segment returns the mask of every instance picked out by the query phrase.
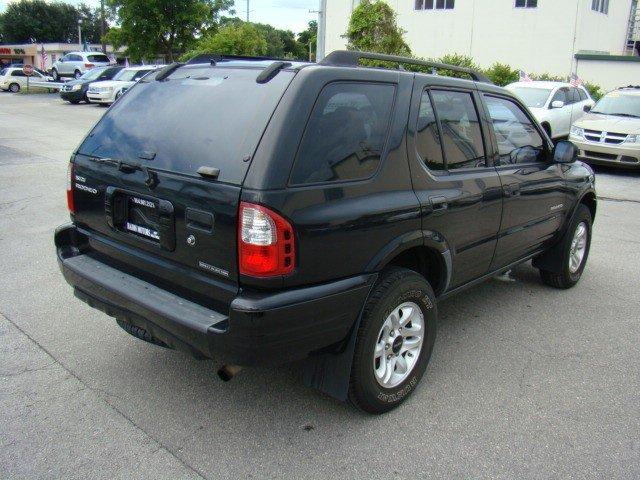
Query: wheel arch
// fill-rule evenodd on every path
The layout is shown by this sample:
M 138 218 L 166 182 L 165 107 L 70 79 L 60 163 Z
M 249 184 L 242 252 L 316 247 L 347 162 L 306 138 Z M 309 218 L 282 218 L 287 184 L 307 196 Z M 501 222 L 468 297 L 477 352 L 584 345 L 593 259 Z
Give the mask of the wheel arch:
M 380 271 L 389 266 L 403 267 L 414 271 L 424 276 L 430 284 L 437 297 L 449 287 L 452 270 L 451 254 L 447 244 L 442 237 L 434 232 L 415 231 L 405 234 L 386 245 L 374 258 L 367 267 L 367 271 Z

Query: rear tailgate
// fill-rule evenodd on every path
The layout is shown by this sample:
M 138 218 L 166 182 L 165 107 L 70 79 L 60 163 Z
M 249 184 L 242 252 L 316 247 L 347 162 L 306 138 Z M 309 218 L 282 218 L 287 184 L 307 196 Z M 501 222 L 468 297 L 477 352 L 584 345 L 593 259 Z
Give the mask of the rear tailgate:
M 170 280 L 182 288 L 192 288 L 184 282 L 195 275 L 209 277 L 227 293 L 237 287 L 237 217 L 241 186 L 252 156 L 278 102 L 293 77 L 294 72 L 282 72 L 265 85 L 256 83 L 258 69 L 201 66 L 181 68 L 164 81 L 153 80 L 155 74 L 135 86 L 110 109 L 81 145 L 75 157 L 73 187 L 76 212 L 74 220 L 78 227 L 88 232 L 93 239 L 95 248 L 122 261 Z M 219 169 L 218 179 L 202 177 L 196 173 L 201 166 Z M 213 288 L 210 295 L 220 298 L 224 296 Z

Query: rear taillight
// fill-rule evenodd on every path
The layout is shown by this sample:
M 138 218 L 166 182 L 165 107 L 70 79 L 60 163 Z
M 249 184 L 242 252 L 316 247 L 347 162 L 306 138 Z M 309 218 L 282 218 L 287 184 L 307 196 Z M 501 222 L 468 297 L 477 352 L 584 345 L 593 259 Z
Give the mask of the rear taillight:
M 295 267 L 295 240 L 293 228 L 289 222 L 279 215 L 267 208 L 259 205 L 241 202 L 239 212 L 238 242 L 239 268 L 241 274 L 256 277 L 267 277 L 290 274 Z
M 85 63 L 84 66 L 89 69 L 94 67 L 95 65 L 91 63 Z
M 74 173 L 74 164 L 70 162 L 68 165 L 67 180 L 67 203 L 68 209 L 73 215 L 75 212 L 75 206 L 73 189 Z

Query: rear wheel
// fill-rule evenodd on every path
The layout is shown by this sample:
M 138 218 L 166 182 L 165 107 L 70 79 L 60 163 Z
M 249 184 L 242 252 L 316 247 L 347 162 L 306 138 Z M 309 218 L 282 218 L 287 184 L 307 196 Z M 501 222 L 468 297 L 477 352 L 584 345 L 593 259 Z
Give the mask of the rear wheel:
M 11 85 L 10 83 L 9 90 L 13 93 L 18 93 L 20 90 L 20 85 L 16 83 L 12 83 Z
M 75 79 L 79 79 L 82 75 L 83 74 L 79 71 L 81 70 L 75 70 L 74 73 L 74 77 Z
M 435 339 L 437 315 L 433 290 L 422 276 L 410 270 L 398 268 L 393 268 L 382 273 L 365 306 L 358 332 L 350 381 L 349 400 L 354 406 L 368 413 L 378 414 L 386 412 L 398 406 L 414 391 L 428 364 Z
M 53 81 L 56 82 L 58 82 L 60 78 L 58 71 L 54 68 L 53 68 L 51 73 Z
M 553 272 L 540 269 L 541 277 L 544 283 L 553 287 L 563 289 L 571 288 L 578 283 L 585 268 L 590 248 L 592 232 L 592 218 L 590 210 L 584 205 L 579 205 L 563 238 L 554 248 L 559 249 L 560 258 L 562 258 L 562 267 L 560 272 Z

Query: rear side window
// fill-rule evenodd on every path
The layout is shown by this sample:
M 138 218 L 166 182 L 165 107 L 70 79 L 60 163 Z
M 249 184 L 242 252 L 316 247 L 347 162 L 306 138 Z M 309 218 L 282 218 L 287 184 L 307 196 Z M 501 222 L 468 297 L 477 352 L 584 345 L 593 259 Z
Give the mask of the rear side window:
M 23 77 L 27 76 L 22 72 L 24 71 L 16 70 L 14 72 L 13 70 L 12 76 L 17 77 Z
M 470 93 L 454 91 L 433 90 L 432 95 L 437 115 L 441 126 L 446 168 L 450 170 L 462 168 L 473 168 L 486 166 L 482 134 L 477 113 L 473 99 Z
M 109 63 L 110 62 L 109 58 L 105 55 L 88 55 L 88 61 L 91 62 Z
M 364 179 L 372 176 L 376 171 L 380 162 L 389 127 L 395 92 L 395 86 L 388 84 L 344 82 L 330 84 L 323 89 L 315 104 L 303 136 L 296 158 L 290 180 L 290 184 L 307 184 Z
M 443 170 L 445 167 L 442 152 L 441 140 L 433 106 L 428 91 L 424 91 L 422 95 L 421 100 L 416 133 L 416 146 L 418 154 L 424 163 L 432 170 Z

